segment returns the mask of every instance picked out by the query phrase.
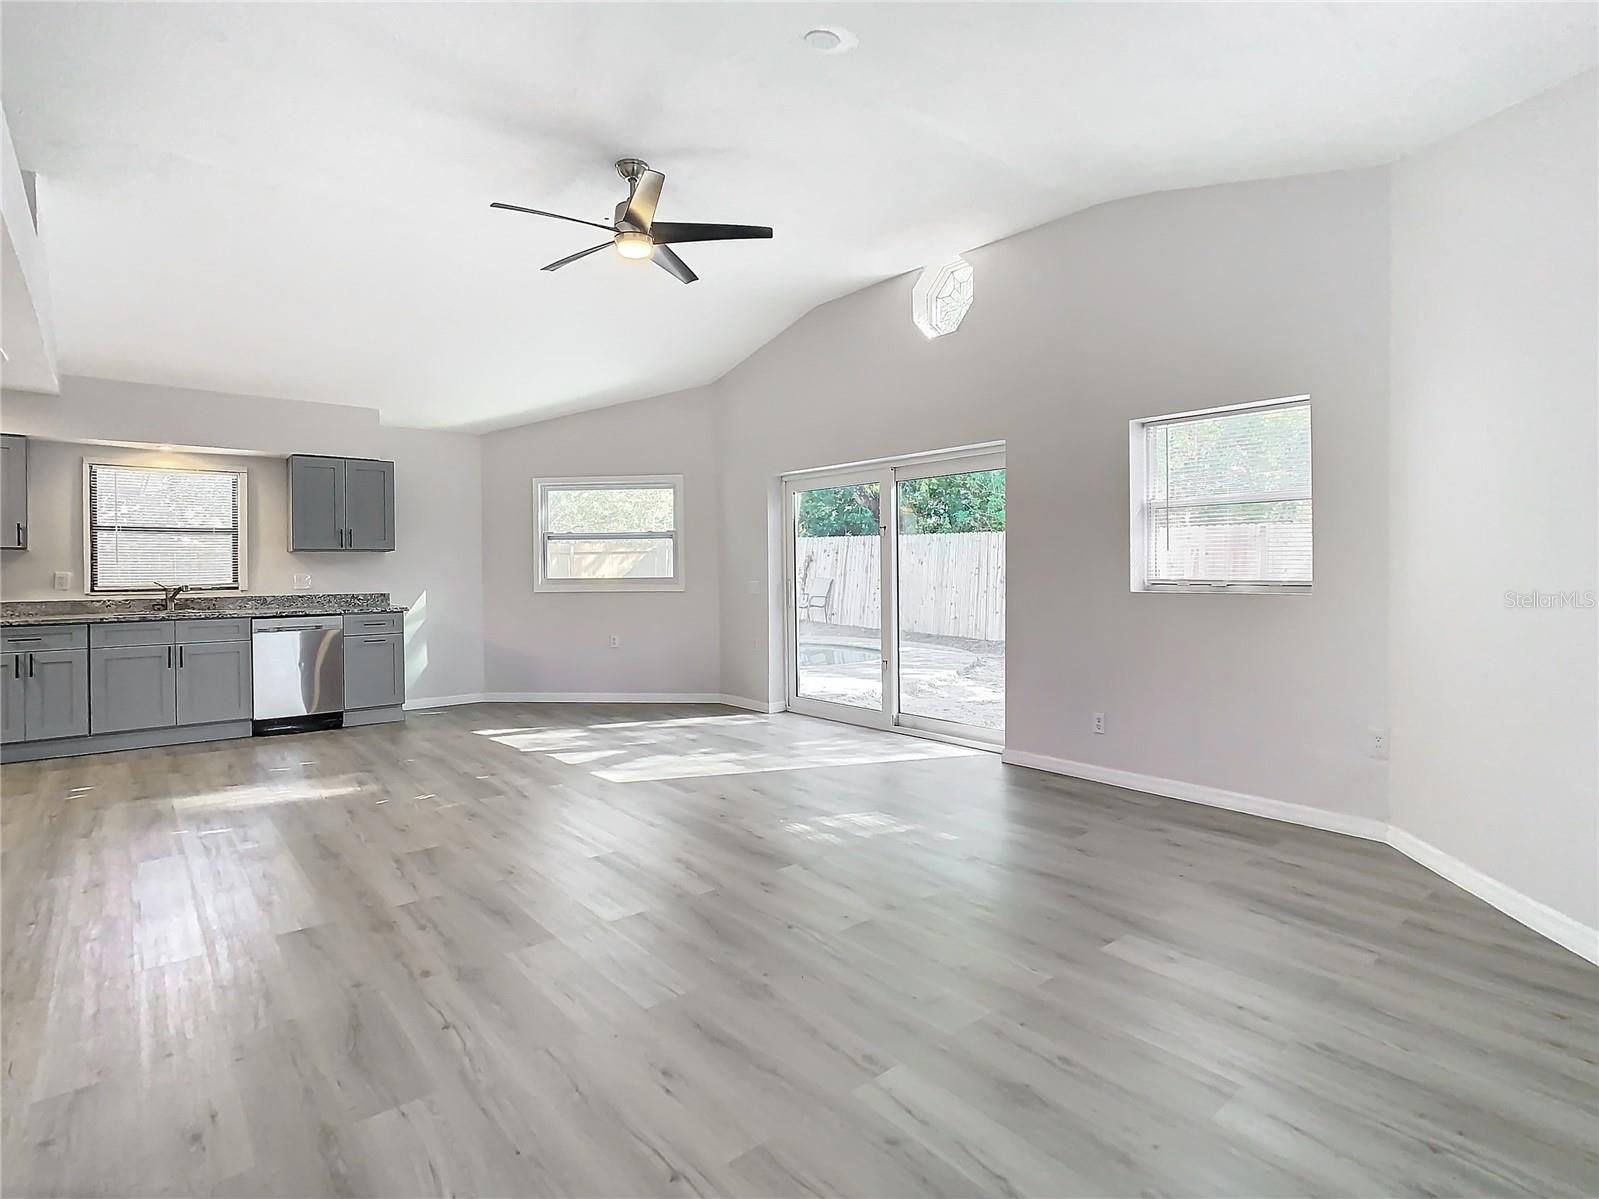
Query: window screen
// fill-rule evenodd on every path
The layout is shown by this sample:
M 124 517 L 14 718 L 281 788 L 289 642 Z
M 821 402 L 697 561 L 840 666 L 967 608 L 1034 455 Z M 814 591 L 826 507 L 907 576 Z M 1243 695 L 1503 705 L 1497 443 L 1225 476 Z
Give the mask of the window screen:
M 540 584 L 555 590 L 623 590 L 675 585 L 680 579 L 678 536 L 679 485 L 674 478 L 660 481 L 651 479 L 601 482 L 548 482 L 540 484 Z
M 243 551 L 241 521 L 243 475 L 235 472 L 168 469 L 89 463 L 88 471 L 88 570 L 91 592 L 149 590 L 160 584 L 205 589 L 240 589 Z
M 1142 528 L 1145 586 L 1244 585 L 1279 586 L 1309 585 L 1312 579 L 1311 425 L 1308 399 L 1284 403 L 1144 422 Z

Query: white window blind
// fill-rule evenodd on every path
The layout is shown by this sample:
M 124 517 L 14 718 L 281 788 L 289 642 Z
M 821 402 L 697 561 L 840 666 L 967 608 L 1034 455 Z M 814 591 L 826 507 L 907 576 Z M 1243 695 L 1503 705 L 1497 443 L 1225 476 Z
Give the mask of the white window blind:
M 1312 580 L 1311 420 L 1307 399 L 1141 422 L 1143 434 L 1141 517 L 1144 579 L 1146 587 L 1235 586 L 1285 587 L 1308 586 Z
M 539 570 L 536 586 L 544 590 L 656 590 L 681 588 L 682 575 L 678 540 L 681 482 L 677 477 L 601 480 L 564 480 L 540 482 L 538 490 L 539 522 Z
M 149 590 L 160 584 L 212 590 L 240 589 L 243 585 L 243 473 L 87 463 L 88 573 L 91 592 Z

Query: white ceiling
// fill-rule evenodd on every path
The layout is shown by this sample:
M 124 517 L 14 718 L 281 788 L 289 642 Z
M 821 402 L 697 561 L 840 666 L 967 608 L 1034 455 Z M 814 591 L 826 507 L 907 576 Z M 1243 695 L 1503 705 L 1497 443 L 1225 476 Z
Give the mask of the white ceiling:
M 1387 162 L 1593 65 L 1597 10 L 1588 4 L 950 5 L 82 4 L 6 2 L 1 11 L 3 101 L 23 164 L 40 173 L 40 230 L 49 256 L 62 372 L 379 407 L 389 423 L 485 429 L 714 380 L 817 303 L 1104 200 L 1155 190 Z M 686 288 L 658 268 L 603 253 L 551 275 L 538 266 L 602 239 L 597 230 L 487 208 L 496 199 L 605 221 L 624 190 L 610 163 L 624 154 L 640 156 L 668 175 L 660 218 L 773 224 L 774 241 L 681 248 L 702 281 Z M 805 29 L 831 22 L 859 35 L 853 54 L 821 55 L 800 41 Z

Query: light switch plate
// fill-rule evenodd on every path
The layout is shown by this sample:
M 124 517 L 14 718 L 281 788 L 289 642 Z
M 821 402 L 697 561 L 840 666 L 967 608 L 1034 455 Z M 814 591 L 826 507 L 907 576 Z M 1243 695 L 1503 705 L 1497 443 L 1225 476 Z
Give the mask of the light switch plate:
M 57 571 L 53 573 L 53 589 L 60 591 L 66 591 L 71 589 L 72 583 L 72 572 L 66 571 Z
M 312 576 L 309 574 L 293 574 L 292 587 L 296 590 L 309 590 L 312 585 Z

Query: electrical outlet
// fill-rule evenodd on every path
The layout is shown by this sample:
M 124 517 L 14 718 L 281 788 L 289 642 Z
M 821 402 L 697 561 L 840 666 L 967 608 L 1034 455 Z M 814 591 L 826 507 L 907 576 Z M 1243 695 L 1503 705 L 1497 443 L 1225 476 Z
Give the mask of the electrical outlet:
M 1096 734 L 1104 734 L 1106 731 L 1106 717 L 1104 712 L 1097 712 L 1093 714 L 1093 732 Z
M 53 589 L 60 591 L 67 591 L 71 589 L 73 576 L 71 572 L 67 571 L 55 571 L 53 574 Z
M 1368 736 L 1368 753 L 1370 757 L 1380 760 L 1386 760 L 1389 755 L 1389 735 L 1386 729 L 1371 728 L 1367 730 Z
M 295 590 L 309 590 L 312 585 L 312 576 L 309 574 L 294 574 L 292 580 L 292 585 Z
M 618 635 L 612 634 L 609 639 L 609 646 L 613 649 L 619 648 L 620 641 Z

